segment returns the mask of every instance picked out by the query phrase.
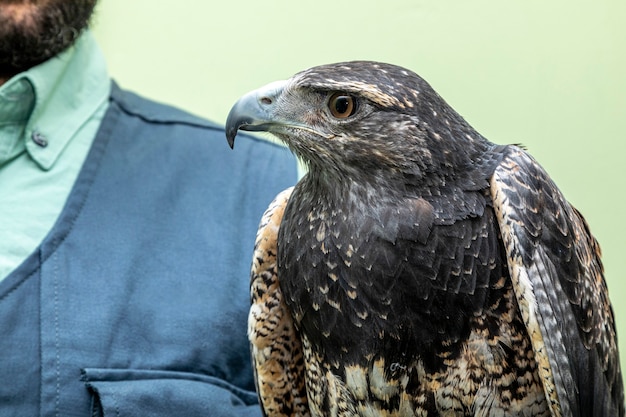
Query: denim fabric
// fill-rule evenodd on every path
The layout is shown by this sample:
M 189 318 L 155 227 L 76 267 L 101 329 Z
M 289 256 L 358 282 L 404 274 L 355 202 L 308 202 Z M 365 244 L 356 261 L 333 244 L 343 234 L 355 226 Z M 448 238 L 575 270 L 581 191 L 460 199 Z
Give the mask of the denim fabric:
M 261 415 L 255 396 L 246 332 L 249 301 L 249 270 L 256 229 L 261 215 L 276 193 L 296 182 L 296 162 L 284 148 L 248 137 L 239 139 L 235 151 L 228 149 L 222 128 L 178 110 L 148 101 L 113 86 L 110 105 L 93 145 L 58 221 L 36 251 L 0 284 L 0 416 L 171 416 L 234 416 Z

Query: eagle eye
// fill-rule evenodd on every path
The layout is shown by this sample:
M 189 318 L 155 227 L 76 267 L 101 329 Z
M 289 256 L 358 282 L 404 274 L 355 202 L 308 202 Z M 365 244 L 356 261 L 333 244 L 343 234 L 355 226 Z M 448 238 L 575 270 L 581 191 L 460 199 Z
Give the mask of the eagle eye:
M 353 115 L 357 109 L 356 100 L 353 96 L 343 93 L 334 93 L 330 98 L 328 104 L 329 109 L 332 115 L 336 118 L 341 119 L 345 119 Z

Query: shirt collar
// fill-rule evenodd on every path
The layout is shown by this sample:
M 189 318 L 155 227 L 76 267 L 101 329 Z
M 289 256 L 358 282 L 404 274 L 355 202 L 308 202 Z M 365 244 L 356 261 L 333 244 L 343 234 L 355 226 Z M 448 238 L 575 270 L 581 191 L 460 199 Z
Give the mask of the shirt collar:
M 13 123 L 21 124 L 20 129 L 13 129 L 20 136 L 13 153 L 24 148 L 41 169 L 48 170 L 52 167 L 78 130 L 95 112 L 108 97 L 110 90 L 110 80 L 103 55 L 90 31 L 85 31 L 72 47 L 55 57 L 16 76 L 0 87 L 0 111 L 11 105 L 6 100 L 13 100 L 11 113 L 3 113 L 0 117 L 0 129 L 3 121 L 7 122 L 5 115 L 11 118 Z M 14 105 L 17 98 L 19 106 Z

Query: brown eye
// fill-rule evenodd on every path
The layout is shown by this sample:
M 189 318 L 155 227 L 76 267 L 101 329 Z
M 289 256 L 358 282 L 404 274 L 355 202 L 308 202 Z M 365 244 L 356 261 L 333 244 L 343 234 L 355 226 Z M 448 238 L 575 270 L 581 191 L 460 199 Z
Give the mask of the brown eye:
M 332 115 L 337 118 L 342 119 L 348 118 L 349 116 L 353 115 L 356 110 L 356 100 L 351 96 L 344 93 L 334 93 L 330 98 L 328 103 L 329 109 Z

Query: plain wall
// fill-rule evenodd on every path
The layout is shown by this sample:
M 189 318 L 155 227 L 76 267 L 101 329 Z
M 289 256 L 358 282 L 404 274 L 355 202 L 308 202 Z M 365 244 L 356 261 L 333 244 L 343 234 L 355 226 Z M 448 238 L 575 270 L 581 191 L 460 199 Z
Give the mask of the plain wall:
M 122 86 L 158 100 L 168 102 L 223 123 L 230 107 L 241 94 L 277 79 L 285 79 L 300 70 L 317 64 L 356 59 L 387 61 L 409 68 L 424 77 L 448 102 L 488 139 L 497 143 L 522 143 L 541 162 L 571 202 L 584 214 L 603 249 L 607 280 L 616 315 L 622 350 L 622 363 L 626 365 L 626 288 L 623 275 L 626 270 L 626 229 L 624 200 L 626 170 L 626 3 L 621 0 L 552 1 L 420 0 L 376 0 L 303 2 L 282 0 L 213 2 L 202 0 L 101 0 L 92 26 L 105 53 L 111 74 Z M 227 146 L 225 140 L 214 145 Z

